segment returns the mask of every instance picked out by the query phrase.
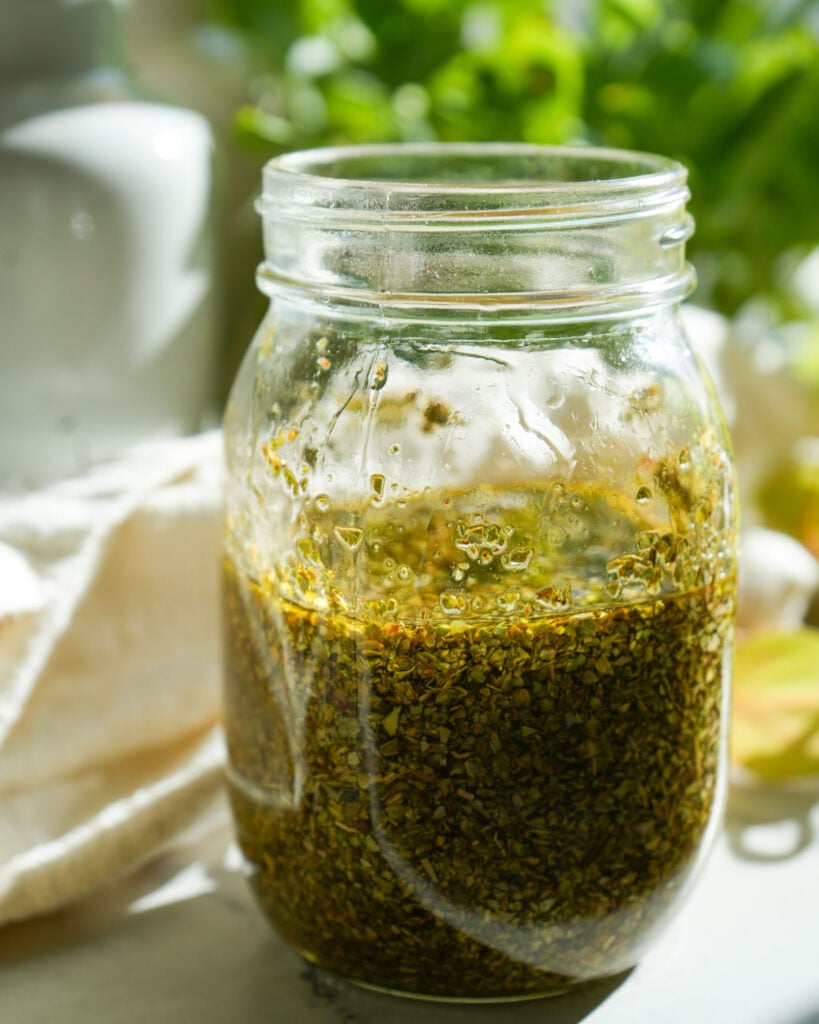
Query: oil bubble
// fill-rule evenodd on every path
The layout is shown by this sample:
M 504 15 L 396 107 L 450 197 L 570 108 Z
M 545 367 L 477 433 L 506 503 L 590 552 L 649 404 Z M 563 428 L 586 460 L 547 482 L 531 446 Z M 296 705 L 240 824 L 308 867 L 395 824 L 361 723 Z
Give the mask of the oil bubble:
M 444 614 L 452 616 L 461 614 L 468 608 L 467 599 L 463 594 L 456 591 L 449 590 L 442 592 L 439 596 L 439 605 Z
M 357 527 L 345 527 L 335 526 L 333 531 L 337 539 L 345 548 L 351 552 L 357 551 L 363 540 L 364 535 L 363 530 Z
M 370 478 L 370 483 L 374 502 L 380 502 L 383 498 L 385 486 L 385 477 L 381 474 L 373 474 Z
M 516 590 L 509 590 L 497 596 L 496 601 L 497 605 L 503 610 L 511 612 L 516 610 L 518 602 L 520 599 L 520 592 Z
M 531 548 L 516 548 L 502 558 L 502 563 L 505 569 L 509 571 L 522 571 L 526 569 L 530 563 L 534 553 Z
M 373 369 L 370 378 L 369 386 L 371 390 L 381 390 L 387 382 L 388 374 L 388 367 L 386 363 L 382 362 L 377 362 Z

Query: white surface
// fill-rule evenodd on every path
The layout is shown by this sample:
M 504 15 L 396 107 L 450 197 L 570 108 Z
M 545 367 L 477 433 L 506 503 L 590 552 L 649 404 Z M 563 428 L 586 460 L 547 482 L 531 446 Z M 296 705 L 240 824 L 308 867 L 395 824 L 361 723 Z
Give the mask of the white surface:
M 650 956 L 626 976 L 555 999 L 499 1006 L 468 1007 L 397 1000 L 350 987 L 305 965 L 277 939 L 255 907 L 229 848 L 227 825 L 197 844 L 192 855 L 164 859 L 125 884 L 67 914 L 0 930 L 0 1019 L 18 1024 L 143 1024 L 246 1024 L 496 1024 L 810 1024 L 819 1024 L 819 791 L 786 795 L 734 792 L 724 833 L 689 903 Z

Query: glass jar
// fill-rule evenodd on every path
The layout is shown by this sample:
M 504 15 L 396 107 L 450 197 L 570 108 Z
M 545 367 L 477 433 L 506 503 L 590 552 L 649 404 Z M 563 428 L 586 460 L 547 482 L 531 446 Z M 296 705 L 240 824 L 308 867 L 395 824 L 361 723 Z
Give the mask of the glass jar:
M 305 957 L 363 984 L 416 996 L 469 1000 L 508 999 L 552 993 L 632 966 L 679 903 L 716 830 L 724 790 L 726 693 L 735 586 L 735 523 L 730 448 L 712 388 L 681 330 L 677 306 L 693 286 L 683 247 L 691 231 L 684 168 L 660 157 L 615 151 L 462 144 L 333 149 L 286 155 L 266 165 L 262 201 L 266 256 L 257 281 L 272 303 L 239 371 L 226 414 L 227 512 L 224 553 L 228 778 L 238 833 L 259 901 L 280 933 Z

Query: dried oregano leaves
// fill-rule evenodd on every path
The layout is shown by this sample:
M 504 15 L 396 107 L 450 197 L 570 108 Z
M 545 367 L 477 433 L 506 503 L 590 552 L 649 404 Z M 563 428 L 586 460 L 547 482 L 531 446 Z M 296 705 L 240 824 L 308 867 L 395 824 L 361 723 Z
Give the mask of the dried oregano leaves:
M 344 519 L 334 543 L 359 550 L 368 570 L 352 601 L 349 569 L 328 569 L 321 538 L 332 538 L 335 510 L 327 507 L 299 562 L 305 602 L 292 600 L 292 565 L 287 579 L 226 559 L 224 588 L 228 646 L 226 696 L 231 791 L 241 845 L 253 867 L 256 894 L 281 933 L 309 958 L 356 979 L 394 990 L 449 997 L 488 998 L 558 991 L 578 980 L 613 973 L 634 962 L 650 927 L 665 914 L 691 867 L 714 807 L 720 729 L 723 653 L 733 614 L 734 578 L 726 566 L 694 557 L 692 544 L 704 537 L 663 534 L 633 522 L 633 554 L 601 563 L 599 581 L 582 592 L 553 550 L 551 571 L 519 539 L 537 532 L 519 508 L 447 529 L 425 506 L 411 504 L 386 515 L 371 545 Z M 303 607 L 318 594 L 325 605 L 320 611 Z M 512 588 L 504 558 L 518 571 Z

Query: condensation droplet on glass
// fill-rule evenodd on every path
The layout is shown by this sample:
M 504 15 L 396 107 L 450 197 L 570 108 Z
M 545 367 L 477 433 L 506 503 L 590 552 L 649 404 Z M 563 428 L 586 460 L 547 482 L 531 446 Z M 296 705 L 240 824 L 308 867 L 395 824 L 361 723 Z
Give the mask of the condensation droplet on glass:
M 469 569 L 468 563 L 458 563 L 452 568 L 451 573 L 453 580 L 457 582 L 461 582 L 465 579 Z
M 408 565 L 404 564 L 398 567 L 396 571 L 396 575 L 398 579 L 404 582 L 411 580 L 414 575 L 413 570 Z
M 691 454 L 690 449 L 686 446 L 679 452 L 679 464 L 681 468 L 685 469 L 689 467 L 691 462 Z
M 372 554 L 376 555 L 379 554 L 382 549 L 382 545 L 380 541 L 375 540 L 370 543 L 369 548 Z
M 326 494 L 322 493 L 315 497 L 314 502 L 315 507 L 319 512 L 323 512 L 327 511 L 331 504 L 330 497 Z
M 407 502 L 406 499 L 401 498 L 403 499 L 399 499 L 396 501 L 396 505 L 399 509 L 403 509 L 407 506 Z
M 571 506 L 574 510 L 579 511 L 584 509 L 584 500 L 581 494 L 575 494 L 571 497 L 570 502 Z
M 381 501 L 383 498 L 385 487 L 385 477 L 381 474 L 373 474 L 370 478 L 370 482 L 373 498 L 376 501 Z
M 382 563 L 383 567 L 386 571 L 390 571 L 394 569 L 396 564 L 394 560 L 390 556 L 384 558 Z
M 468 605 L 466 597 L 461 593 L 449 590 L 442 592 L 439 596 L 439 605 L 444 614 L 455 616 L 462 613 L 466 610 Z
M 334 526 L 334 534 L 339 541 L 348 551 L 355 552 L 360 547 L 364 536 L 363 530 L 357 527 L 346 527 Z
M 399 444 L 395 443 L 390 445 L 388 449 L 389 453 L 395 455 L 399 453 L 401 449 Z
M 646 487 L 641 487 L 638 491 L 635 497 L 635 501 L 641 504 L 645 504 L 651 501 L 653 496 L 651 490 Z

